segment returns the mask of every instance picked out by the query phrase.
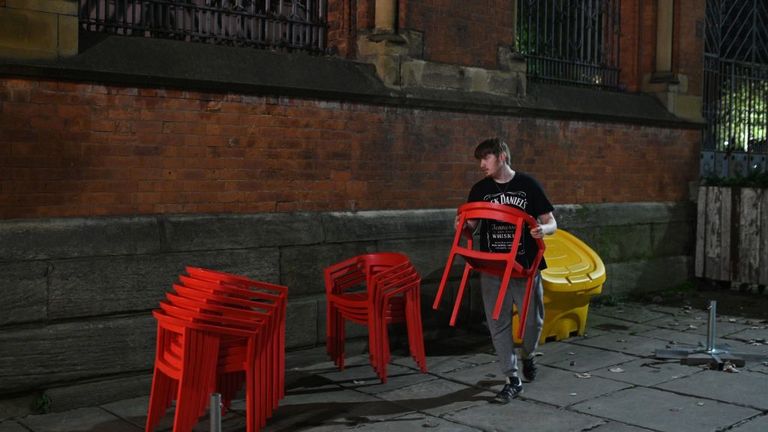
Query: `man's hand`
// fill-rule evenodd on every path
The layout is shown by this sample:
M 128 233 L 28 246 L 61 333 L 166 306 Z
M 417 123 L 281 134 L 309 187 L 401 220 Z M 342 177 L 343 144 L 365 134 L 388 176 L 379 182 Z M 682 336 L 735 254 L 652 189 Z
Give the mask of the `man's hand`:
M 530 232 L 532 237 L 537 238 L 542 238 L 546 235 L 550 235 L 554 233 L 557 228 L 557 224 L 553 214 L 550 212 L 539 216 L 538 218 L 539 225 L 532 227 Z
M 472 231 L 476 228 L 477 224 L 477 220 L 472 219 L 465 221 L 465 225 L 469 227 Z M 455 220 L 455 229 L 458 229 L 459 221 L 459 215 L 456 215 Z

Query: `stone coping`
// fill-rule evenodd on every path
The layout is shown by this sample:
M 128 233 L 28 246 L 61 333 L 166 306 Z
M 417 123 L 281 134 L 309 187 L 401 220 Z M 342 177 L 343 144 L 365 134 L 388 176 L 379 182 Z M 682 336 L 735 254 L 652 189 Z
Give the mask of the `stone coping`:
M 390 105 L 414 108 L 486 113 L 496 115 L 526 116 L 651 125 L 678 128 L 702 128 L 701 124 L 682 120 L 669 113 L 654 96 L 533 83 L 529 85 L 527 97 L 517 98 L 474 92 L 464 92 L 452 90 L 414 89 L 397 90 L 386 87 L 377 76 L 372 65 L 333 57 L 308 55 L 299 53 L 283 54 L 265 50 L 229 47 L 169 40 L 89 34 L 80 34 L 80 55 L 50 60 L 0 59 L 0 76 L 32 77 L 147 87 L 171 87 L 204 91 L 255 93 L 279 96 L 341 100 L 372 104 Z

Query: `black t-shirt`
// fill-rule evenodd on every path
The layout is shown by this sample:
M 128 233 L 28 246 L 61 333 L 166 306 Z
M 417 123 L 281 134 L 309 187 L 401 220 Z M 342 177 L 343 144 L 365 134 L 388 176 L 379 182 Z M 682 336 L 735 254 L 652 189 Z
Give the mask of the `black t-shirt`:
M 552 212 L 554 209 L 539 183 L 533 177 L 521 172 L 516 172 L 512 180 L 506 183 L 496 183 L 492 178 L 487 177 L 476 183 L 471 189 L 467 202 L 474 202 L 483 201 L 507 205 L 526 212 L 535 218 L 543 214 Z M 515 225 L 489 220 L 482 220 L 480 228 L 480 250 L 495 252 L 505 252 L 510 250 L 514 233 Z M 531 227 L 527 227 L 521 238 L 521 243 L 517 253 L 517 261 L 527 268 L 534 259 L 538 251 L 538 245 L 529 232 Z M 543 257 L 540 266 L 541 271 L 547 267 Z

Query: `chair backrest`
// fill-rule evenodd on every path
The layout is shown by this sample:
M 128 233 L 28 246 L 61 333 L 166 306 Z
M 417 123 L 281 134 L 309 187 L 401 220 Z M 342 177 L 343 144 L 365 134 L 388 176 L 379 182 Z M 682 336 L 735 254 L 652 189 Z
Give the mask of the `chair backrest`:
M 186 269 L 190 276 L 199 279 L 222 282 L 222 283 L 240 286 L 252 290 L 258 290 L 272 293 L 278 295 L 287 296 L 288 287 L 281 285 L 254 280 L 243 276 L 199 267 L 187 266 Z
M 327 294 L 341 294 L 349 290 L 366 289 L 371 299 L 375 294 L 374 290 L 377 289 L 378 280 L 386 277 L 390 277 L 413 267 L 407 256 L 401 253 L 389 252 L 379 252 L 355 256 L 330 266 L 324 270 Z
M 408 288 L 418 286 L 421 280 L 419 275 L 412 263 L 408 261 L 380 272 L 373 276 L 371 285 L 372 295 L 394 295 Z
M 464 227 L 467 220 L 475 220 L 490 219 L 510 224 L 515 226 L 514 236 L 511 240 L 511 247 L 509 251 L 501 254 L 515 256 L 519 247 L 521 237 L 526 227 L 534 227 L 538 224 L 535 218 L 523 211 L 506 205 L 484 202 L 472 202 L 461 205 L 458 209 L 459 226 Z M 454 248 L 468 250 L 472 250 L 472 238 L 471 233 L 466 230 L 457 230 L 454 240 Z M 540 239 L 535 239 L 539 246 L 540 251 L 544 251 L 544 242 Z M 461 240 L 462 236 L 466 238 L 466 246 L 461 245 Z

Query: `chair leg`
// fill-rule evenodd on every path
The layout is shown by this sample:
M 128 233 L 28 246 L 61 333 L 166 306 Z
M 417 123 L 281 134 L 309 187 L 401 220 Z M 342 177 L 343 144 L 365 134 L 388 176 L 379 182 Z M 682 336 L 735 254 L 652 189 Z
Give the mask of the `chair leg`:
M 507 264 L 504 274 L 502 278 L 498 296 L 495 305 L 492 316 L 493 320 L 498 319 L 506 294 L 511 277 L 512 269 L 512 264 Z
M 526 283 L 526 287 L 523 300 L 523 304 L 521 305 L 519 317 L 520 317 L 520 324 L 518 330 L 518 339 L 523 340 L 525 329 L 525 324 L 527 319 L 532 291 L 535 275 L 528 276 Z
M 455 253 L 450 253 L 440 282 L 439 287 L 434 300 L 432 308 L 436 310 L 439 306 L 439 304 L 443 294 L 443 292 L 447 283 L 450 272 L 455 255 Z
M 409 346 L 411 354 L 423 374 L 427 372 L 423 339 L 423 332 L 420 308 L 420 302 L 418 289 L 406 294 L 406 322 L 409 339 Z
M 204 334 L 194 331 L 188 331 L 185 335 L 185 348 L 183 362 L 183 368 L 178 386 L 176 410 L 174 417 L 174 423 L 173 432 L 186 432 L 192 429 L 209 400 L 209 396 L 215 385 L 216 376 L 216 368 L 210 365 L 215 365 L 218 358 L 219 336 Z
M 460 286 L 457 292 L 457 297 L 455 301 L 453 310 L 449 324 L 449 325 L 454 327 L 458 312 L 463 296 L 463 294 L 467 284 L 469 274 L 471 270 L 471 266 L 469 264 L 465 264 L 465 267 Z
M 148 410 L 145 428 L 145 432 L 152 432 L 164 415 L 166 411 L 171 405 L 176 389 L 176 380 L 167 376 L 155 366 L 153 378 Z

